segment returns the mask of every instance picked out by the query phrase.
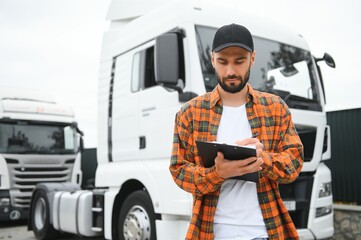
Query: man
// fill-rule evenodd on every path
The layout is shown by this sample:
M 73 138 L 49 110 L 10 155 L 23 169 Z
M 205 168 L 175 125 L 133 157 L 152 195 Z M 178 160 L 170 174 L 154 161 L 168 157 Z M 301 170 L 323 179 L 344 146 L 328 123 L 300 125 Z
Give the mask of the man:
M 196 98 L 186 103 L 176 115 L 172 156 L 170 166 L 170 171 L 177 185 L 194 196 L 193 213 L 186 239 L 214 239 L 219 240 L 242 239 L 298 239 L 297 231 L 280 197 L 278 184 L 290 183 L 297 178 L 303 163 L 303 146 L 294 127 L 289 109 L 283 100 L 278 96 L 253 90 L 249 84 L 250 70 L 254 63 L 256 54 L 254 50 L 252 35 L 245 27 L 234 24 L 221 27 L 216 33 L 213 42 L 212 53 L 212 63 L 216 73 L 218 84 L 212 92 Z M 196 140 L 205 141 L 216 141 L 241 145 L 252 145 L 256 147 L 257 157 L 251 157 L 243 160 L 229 161 L 219 152 L 215 160 L 215 165 L 210 168 L 203 167 L 195 142 Z M 255 183 L 231 178 L 258 171 L 259 183 Z

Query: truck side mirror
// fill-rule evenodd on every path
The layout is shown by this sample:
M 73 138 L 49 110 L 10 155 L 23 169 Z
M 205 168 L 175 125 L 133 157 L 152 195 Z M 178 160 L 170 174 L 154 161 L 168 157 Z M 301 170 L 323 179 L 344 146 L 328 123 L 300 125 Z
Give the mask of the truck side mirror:
M 315 60 L 316 62 L 321 61 L 323 60 L 328 66 L 334 68 L 336 67 L 335 62 L 333 58 L 330 54 L 326 53 L 323 54 L 325 55 L 321 58 L 315 58 Z
M 79 150 L 80 152 L 84 152 L 84 141 L 82 136 L 80 136 L 79 145 Z
M 157 83 L 161 83 L 168 87 L 173 88 L 179 90 L 177 86 L 179 81 L 179 50 L 178 37 L 177 33 L 167 33 L 160 36 L 156 38 L 155 51 L 155 78 Z
M 331 55 L 327 54 L 329 53 L 324 53 L 323 59 L 324 59 L 327 65 L 333 68 L 334 68 L 336 67 L 335 62 Z

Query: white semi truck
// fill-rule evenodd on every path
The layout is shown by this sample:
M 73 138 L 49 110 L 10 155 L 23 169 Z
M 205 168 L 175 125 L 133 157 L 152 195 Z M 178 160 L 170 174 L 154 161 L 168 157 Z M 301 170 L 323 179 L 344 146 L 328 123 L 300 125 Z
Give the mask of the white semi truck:
M 69 108 L 55 103 L 51 97 L 46 94 L 30 90 L 15 88 L 10 88 L 0 87 L 0 221 L 18 220 L 27 218 L 32 192 L 37 183 L 46 182 L 72 182 L 76 184 L 80 184 L 82 175 L 80 167 L 80 153 L 79 148 L 80 136 L 77 132 L 77 125 L 75 121 L 73 111 Z
M 250 82 L 255 89 L 280 95 L 291 108 L 293 119 L 305 148 L 303 169 L 299 177 L 293 184 L 279 185 L 281 194 L 302 239 L 318 239 L 333 236 L 333 220 L 331 174 L 324 161 L 330 159 L 330 130 L 326 123 L 324 90 L 320 70 L 316 62 L 323 60 L 329 65 L 334 67 L 333 59 L 327 54 L 318 60 L 311 54 L 306 41 L 301 35 L 283 26 L 235 9 L 217 6 L 201 1 L 182 0 L 170 2 L 145 13 L 140 10 L 148 4 L 130 1 L 126 6 L 120 1 L 114 0 L 109 7 L 108 18 L 111 22 L 109 31 L 105 31 L 100 66 L 98 101 L 98 132 L 97 167 L 95 181 L 95 189 L 89 190 L 70 185 L 52 184 L 40 184 L 33 192 L 31 219 L 29 226 L 34 232 L 37 239 L 49 239 L 61 232 L 73 233 L 82 236 L 102 236 L 106 239 L 176 240 L 184 239 L 192 209 L 192 196 L 176 186 L 168 170 L 171 152 L 175 114 L 185 102 L 196 96 L 212 90 L 217 84 L 210 57 L 211 43 L 217 27 L 234 22 L 247 26 L 253 34 L 257 55 L 255 64 L 251 72 Z

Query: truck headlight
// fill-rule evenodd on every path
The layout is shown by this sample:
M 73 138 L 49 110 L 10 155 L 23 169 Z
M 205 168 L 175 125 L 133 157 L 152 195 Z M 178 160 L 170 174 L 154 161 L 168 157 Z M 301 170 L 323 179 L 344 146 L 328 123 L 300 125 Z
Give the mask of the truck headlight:
M 0 198 L 0 207 L 5 207 L 10 205 L 10 199 L 8 198 Z
M 329 183 L 322 183 L 319 190 L 319 198 L 330 196 L 332 193 L 332 189 L 331 182 L 327 182 Z
M 319 217 L 324 216 L 328 214 L 332 213 L 332 205 L 328 205 L 330 206 L 321 207 L 316 209 L 316 218 Z

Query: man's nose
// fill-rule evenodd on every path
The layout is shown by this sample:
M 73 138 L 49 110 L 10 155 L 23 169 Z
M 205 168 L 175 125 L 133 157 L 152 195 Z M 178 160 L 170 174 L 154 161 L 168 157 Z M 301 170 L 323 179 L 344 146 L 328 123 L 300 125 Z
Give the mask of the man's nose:
M 227 69 L 226 73 L 228 76 L 232 75 L 236 75 L 234 74 L 236 73 L 233 65 L 229 64 L 227 67 Z

